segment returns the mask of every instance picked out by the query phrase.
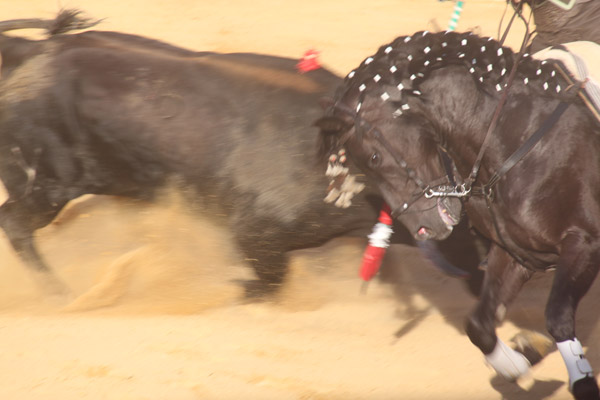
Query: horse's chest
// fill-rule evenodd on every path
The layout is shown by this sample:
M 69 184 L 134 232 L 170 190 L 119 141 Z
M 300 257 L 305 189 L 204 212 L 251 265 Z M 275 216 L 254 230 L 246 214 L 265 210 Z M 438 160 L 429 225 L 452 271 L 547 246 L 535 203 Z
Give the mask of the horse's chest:
M 558 254 L 550 241 L 538 241 L 541 236 L 539 231 L 531 232 L 518 211 L 509 212 L 502 207 L 493 200 L 489 201 L 484 198 L 472 198 L 466 203 L 465 208 L 471 226 L 480 233 L 508 251 L 529 268 L 545 270 L 555 265 L 558 259 Z

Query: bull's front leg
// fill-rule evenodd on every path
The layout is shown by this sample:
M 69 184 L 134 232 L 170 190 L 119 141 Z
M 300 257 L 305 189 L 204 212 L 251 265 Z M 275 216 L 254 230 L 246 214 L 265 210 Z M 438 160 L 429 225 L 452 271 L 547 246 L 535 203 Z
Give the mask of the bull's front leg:
M 252 267 L 258 279 L 257 281 L 246 283 L 246 298 L 256 298 L 267 297 L 276 294 L 283 284 L 287 276 L 289 261 L 288 255 L 285 253 L 286 247 L 281 241 L 281 238 L 274 235 L 270 236 L 263 232 L 261 235 L 253 235 L 238 225 L 238 229 L 236 233 L 236 239 L 238 247 L 247 263 Z
M 28 202 L 22 199 L 16 200 L 8 199 L 0 208 L 0 226 L 4 231 L 9 241 L 23 262 L 32 272 L 32 278 L 40 288 L 49 294 L 54 295 L 62 295 L 68 293 L 66 286 L 57 278 L 39 253 L 34 242 L 34 234 L 35 230 L 48 224 L 56 215 L 62 207 L 49 207 L 46 209 L 40 209 L 36 203 Z

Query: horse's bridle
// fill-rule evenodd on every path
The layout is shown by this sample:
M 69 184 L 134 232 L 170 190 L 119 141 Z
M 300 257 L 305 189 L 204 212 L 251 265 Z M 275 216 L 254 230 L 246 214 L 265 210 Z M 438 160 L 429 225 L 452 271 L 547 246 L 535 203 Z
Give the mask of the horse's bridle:
M 379 129 L 364 119 L 355 111 L 348 106 L 338 101 L 332 108 L 345 114 L 353 119 L 356 133 L 361 136 L 361 129 L 366 129 L 367 133 L 372 132 L 375 138 L 386 150 L 392 157 L 397 165 L 403 169 L 411 180 L 419 187 L 420 192 L 413 195 L 411 199 L 392 211 L 392 216 L 396 217 L 406 212 L 417 200 L 423 196 L 427 198 L 440 197 L 455 197 L 461 199 L 476 194 L 484 196 L 489 200 L 493 197 L 492 190 L 497 181 L 532 149 L 545 133 L 549 131 L 568 107 L 568 103 L 561 102 L 537 131 L 509 157 L 487 183 L 473 191 L 473 186 L 478 177 L 479 170 L 492 133 L 495 129 L 505 102 L 515 77 L 518 64 L 524 53 L 530 35 L 527 22 L 521 14 L 522 4 L 519 4 L 504 34 L 500 43 L 504 42 L 516 14 L 526 23 L 526 32 L 521 46 L 510 72 L 505 90 L 497 106 L 487 131 L 486 135 L 475 162 L 468 177 L 459 184 L 455 182 L 454 175 L 458 175 L 454 162 L 443 147 L 438 144 L 438 150 L 446 173 L 446 177 L 441 178 L 428 185 L 416 175 L 415 171 L 408 166 L 406 162 L 390 149 L 392 148 Z
M 507 98 L 509 90 L 514 79 L 519 61 L 523 55 L 529 35 L 528 28 L 523 43 L 511 70 L 505 90 L 501 99 L 497 106 L 479 153 L 469 176 L 459 184 L 454 179 L 454 170 L 458 174 L 455 164 L 444 148 L 438 144 L 438 148 L 446 176 L 435 181 L 428 185 L 424 183 L 399 155 L 393 152 L 391 146 L 379 129 L 364 119 L 355 111 L 348 106 L 338 101 L 332 108 L 345 114 L 354 120 L 355 131 L 358 136 L 362 135 L 362 129 L 366 129 L 368 133 L 372 133 L 375 138 L 393 158 L 395 162 L 419 188 L 420 192 L 414 194 L 411 199 L 393 210 L 390 215 L 394 218 L 406 213 L 412 205 L 422 197 L 431 198 L 455 197 L 460 199 L 476 195 L 484 197 L 492 218 L 493 226 L 500 241 L 506 251 L 522 265 L 527 267 L 528 263 L 507 245 L 500 231 L 496 216 L 492 209 L 493 196 L 493 188 L 499 180 L 527 154 L 555 124 L 570 104 L 562 100 L 542 124 L 492 175 L 489 181 L 479 187 L 473 186 L 477 179 L 483 156 L 487 148 L 491 134 L 495 129 L 502 109 Z M 581 85 L 571 85 L 570 89 L 580 89 Z M 517 11 L 523 20 L 519 7 Z M 502 40 L 506 37 L 507 30 Z
M 464 198 L 473 195 L 483 196 L 490 201 L 493 197 L 492 189 L 499 180 L 527 154 L 556 123 L 571 103 L 560 102 L 548 117 L 534 133 L 515 151 L 505 161 L 492 175 L 488 182 L 473 190 L 473 183 L 476 178 L 471 174 L 468 180 L 458 184 L 454 176 L 458 175 L 454 162 L 448 154 L 446 149 L 438 144 L 438 150 L 446 175 L 428 184 L 418 177 L 416 173 L 399 155 L 392 151 L 392 147 L 377 127 L 361 117 L 348 106 L 339 102 L 332 106 L 334 110 L 340 111 L 354 119 L 355 132 L 361 136 L 363 130 L 372 134 L 393 159 L 396 164 L 405 171 L 408 177 L 419 187 L 420 191 L 414 194 L 410 200 L 392 210 L 392 217 L 397 217 L 407 212 L 411 206 L 421 198 L 448 197 Z
M 488 182 L 478 187 L 472 187 L 477 175 L 471 174 L 466 181 L 459 184 L 454 179 L 455 164 L 445 149 L 438 144 L 438 148 L 446 176 L 435 181 L 428 185 L 424 183 L 400 156 L 393 152 L 391 146 L 379 129 L 361 117 L 349 107 L 339 102 L 333 106 L 334 110 L 340 111 L 354 119 L 355 132 L 361 136 L 361 129 L 367 129 L 367 133 L 372 133 L 375 138 L 393 158 L 396 164 L 404 170 L 409 178 L 419 187 L 420 192 L 414 194 L 410 200 L 392 210 L 391 214 L 394 219 L 408 212 L 410 207 L 422 197 L 431 198 L 455 197 L 461 199 L 474 195 L 484 197 L 498 238 L 506 251 L 522 265 L 529 269 L 526 260 L 510 248 L 505 241 L 500 229 L 497 218 L 492 208 L 493 196 L 493 188 L 497 182 L 541 140 L 545 133 L 549 132 L 571 103 L 561 101 L 542 124 L 492 175 Z M 477 172 L 480 166 L 476 163 Z M 572 87 L 579 89 L 578 85 Z M 478 156 L 478 162 L 482 161 Z M 480 155 L 484 153 L 480 150 Z
M 439 197 L 451 197 L 462 198 L 470 196 L 472 191 L 472 186 L 477 177 L 485 148 L 486 142 L 482 147 L 476 161 L 468 178 L 460 184 L 455 183 L 453 171 L 457 171 L 455 164 L 448 154 L 446 149 L 438 145 L 438 149 L 446 174 L 446 178 L 441 178 L 428 185 L 416 175 L 413 169 L 409 167 L 405 161 L 392 151 L 389 143 L 378 128 L 362 118 L 359 114 L 348 106 L 338 101 L 331 107 L 330 111 L 340 111 L 353 119 L 356 134 L 361 135 L 360 129 L 367 129 L 367 133 L 372 132 L 374 136 L 392 157 L 397 165 L 403 169 L 407 175 L 419 188 L 420 192 L 413 195 L 411 199 L 390 212 L 393 218 L 407 212 L 410 207 L 423 196 L 427 198 Z M 526 23 L 526 33 L 520 51 L 509 76 L 509 83 L 497 108 L 488 130 L 487 138 L 494 128 L 508 93 L 509 88 L 516 72 L 518 62 L 522 55 L 529 37 L 528 23 Z M 504 42 L 516 14 L 525 22 L 521 12 L 522 4 L 518 4 L 500 43 Z M 437 182 L 445 179 L 446 182 Z
M 456 184 L 455 173 L 456 169 L 452 160 L 445 149 L 438 145 L 438 150 L 446 175 L 428 184 L 418 177 L 414 169 L 410 168 L 404 159 L 394 152 L 390 144 L 378 128 L 363 118 L 356 112 L 348 106 L 338 101 L 331 109 L 339 111 L 352 118 L 354 122 L 355 133 L 360 137 L 364 132 L 372 134 L 374 138 L 378 141 L 394 161 L 419 188 L 419 192 L 412 195 L 411 199 L 405 202 L 400 206 L 393 209 L 391 212 L 392 217 L 395 218 L 408 212 L 409 208 L 422 197 L 428 198 L 439 197 L 454 197 L 461 198 L 469 195 L 470 189 L 467 189 L 464 184 Z

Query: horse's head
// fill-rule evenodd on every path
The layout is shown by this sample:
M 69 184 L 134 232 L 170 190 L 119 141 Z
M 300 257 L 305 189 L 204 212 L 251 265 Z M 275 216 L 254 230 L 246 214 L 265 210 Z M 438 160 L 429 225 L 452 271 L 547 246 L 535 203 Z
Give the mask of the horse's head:
M 458 224 L 462 211 L 462 204 L 459 198 L 440 194 L 457 185 L 453 164 L 443 149 L 439 132 L 440 128 L 434 120 L 428 117 L 424 104 L 427 100 L 420 91 L 418 85 L 424 76 L 414 65 L 415 60 L 427 67 L 430 51 L 448 46 L 441 41 L 430 42 L 427 32 L 400 38 L 388 46 L 382 47 L 376 55 L 368 58 L 354 71 L 350 73 L 328 108 L 327 114 L 316 123 L 321 131 L 321 152 L 324 156 L 337 153 L 343 148 L 352 160 L 378 188 L 393 211 L 393 215 L 403 223 L 417 239 L 443 239 L 450 235 L 454 225 Z M 408 44 L 416 41 L 414 47 Z
M 362 118 L 356 120 L 346 107 L 340 108 L 340 104 L 330 115 L 316 121 L 321 130 L 321 149 L 324 154 L 336 154 L 343 148 L 352 160 L 377 187 L 393 211 L 393 215 L 399 219 L 417 239 L 444 239 L 451 233 L 453 226 L 458 223 L 461 213 L 461 201 L 456 198 L 430 196 L 431 192 L 443 185 L 449 185 L 447 173 L 444 169 L 438 145 L 430 127 L 415 118 L 394 118 L 391 110 L 378 107 L 370 109 L 371 104 L 375 105 L 376 100 L 366 97 L 363 102 L 363 106 L 371 111 L 365 111 Z

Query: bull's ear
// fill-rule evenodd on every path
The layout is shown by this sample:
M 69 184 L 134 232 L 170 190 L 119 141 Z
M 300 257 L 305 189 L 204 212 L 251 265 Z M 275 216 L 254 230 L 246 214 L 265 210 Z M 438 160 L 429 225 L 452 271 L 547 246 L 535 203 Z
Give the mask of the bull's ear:
M 338 134 L 343 133 L 350 129 L 353 126 L 342 119 L 338 117 L 332 116 L 325 116 L 315 121 L 314 126 L 318 127 L 322 134 Z
M 340 140 L 340 136 L 351 128 L 351 125 L 345 121 L 337 117 L 331 116 L 326 116 L 317 120 L 313 125 L 320 129 L 317 156 L 319 160 L 326 159 L 329 157 L 330 153 L 336 149 Z
M 335 102 L 333 98 L 326 96 L 328 97 L 323 97 L 319 99 L 319 103 L 323 110 L 327 110 L 334 106 Z

